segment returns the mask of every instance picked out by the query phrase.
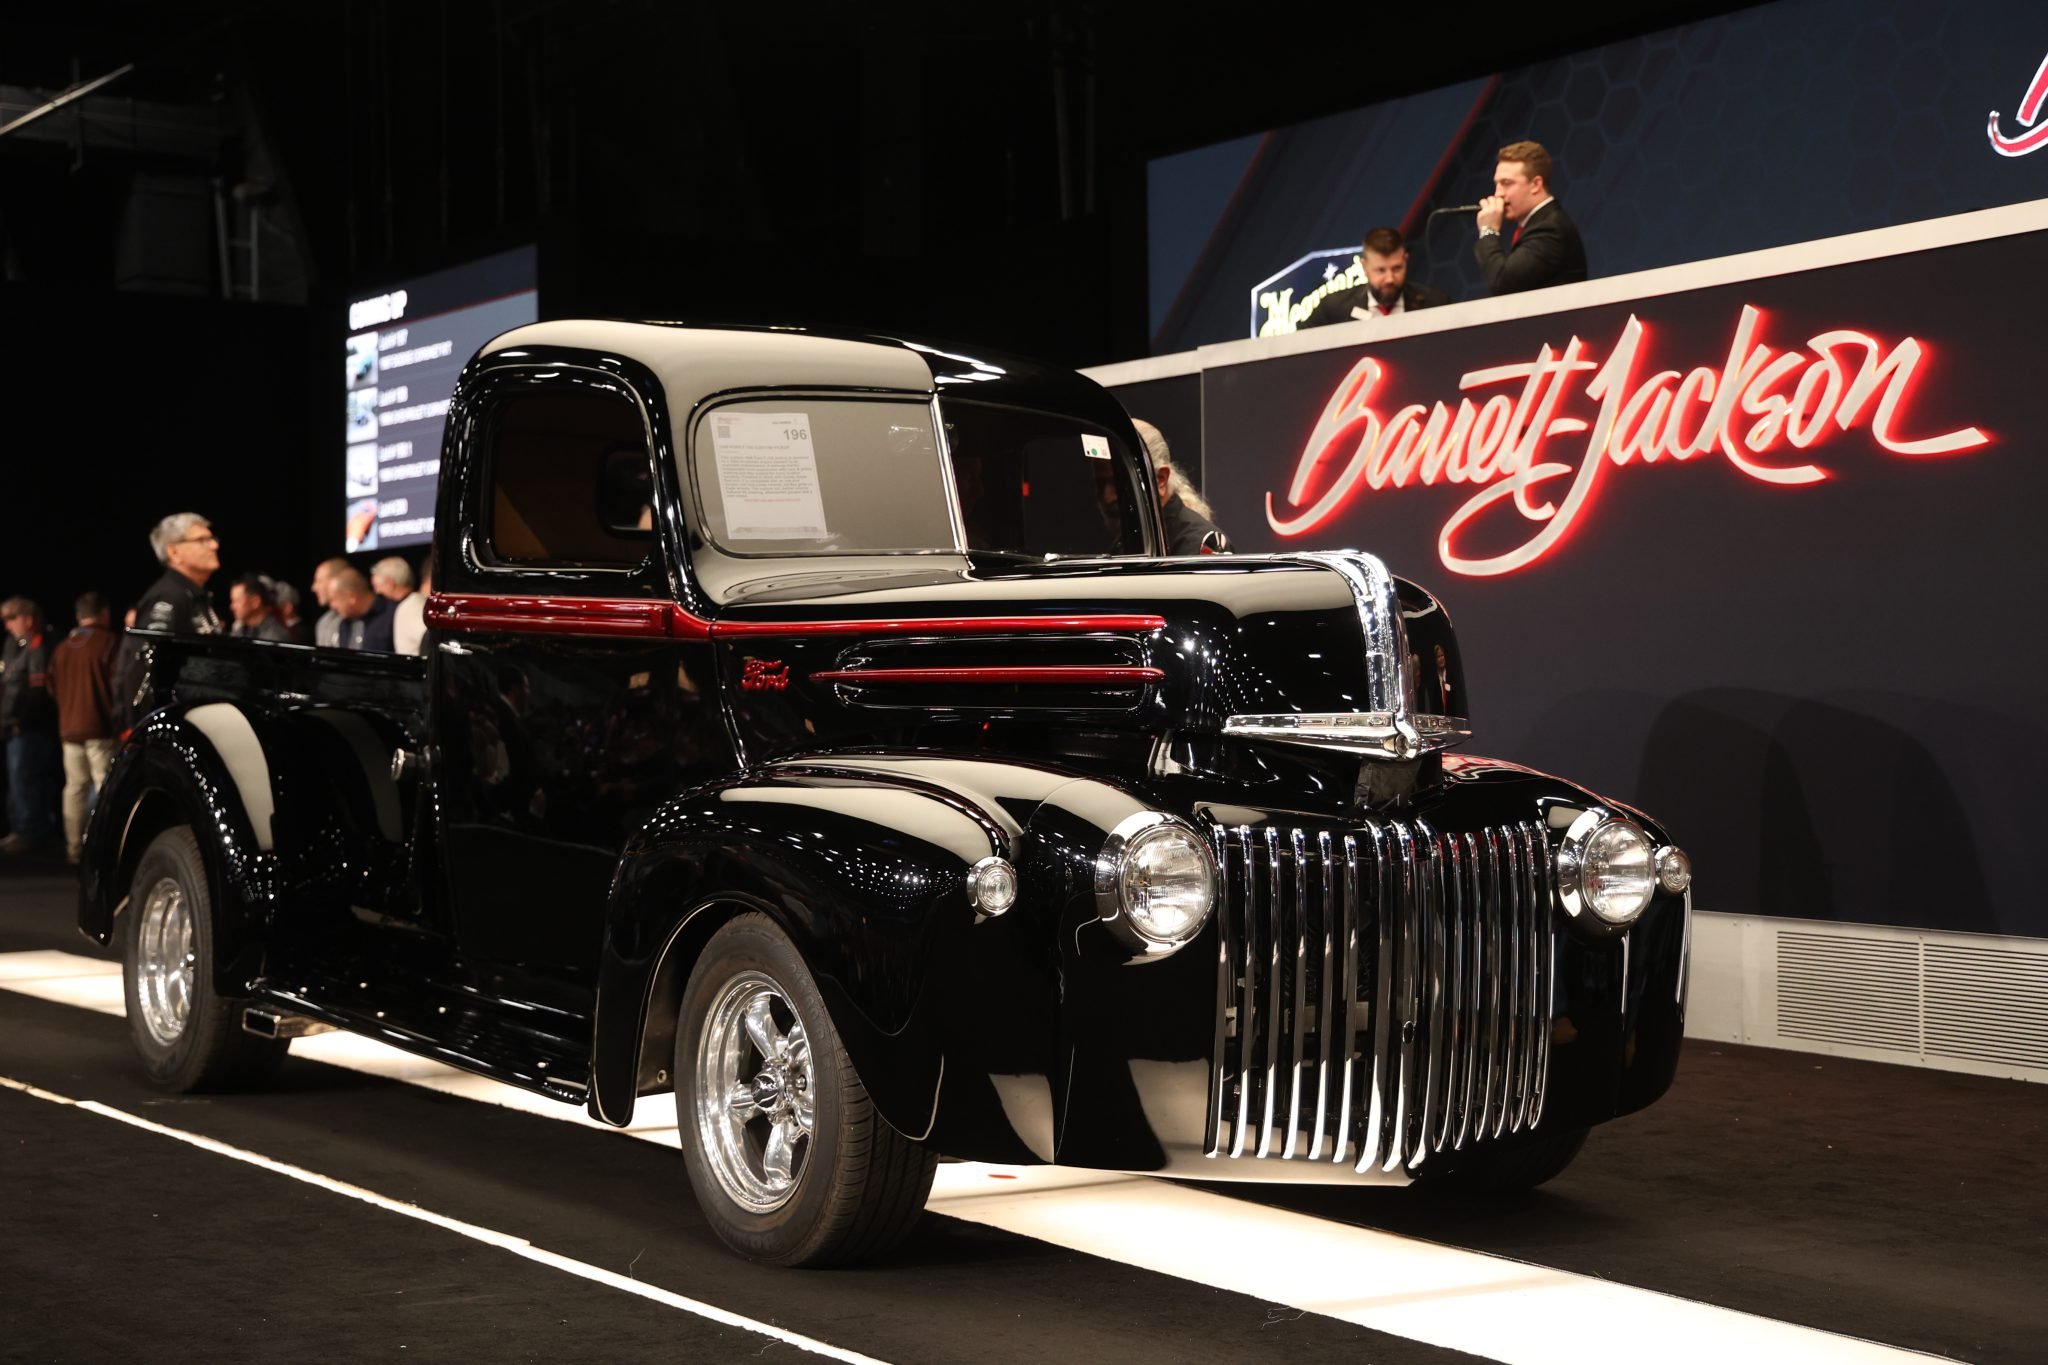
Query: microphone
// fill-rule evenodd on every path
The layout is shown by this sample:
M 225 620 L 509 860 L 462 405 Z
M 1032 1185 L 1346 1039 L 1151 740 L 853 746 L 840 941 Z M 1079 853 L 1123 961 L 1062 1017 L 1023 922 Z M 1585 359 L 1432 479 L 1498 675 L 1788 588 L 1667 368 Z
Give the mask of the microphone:
M 1440 207 L 1431 211 L 1433 216 L 1439 214 L 1476 213 L 1481 210 L 1481 205 L 1477 203 Z

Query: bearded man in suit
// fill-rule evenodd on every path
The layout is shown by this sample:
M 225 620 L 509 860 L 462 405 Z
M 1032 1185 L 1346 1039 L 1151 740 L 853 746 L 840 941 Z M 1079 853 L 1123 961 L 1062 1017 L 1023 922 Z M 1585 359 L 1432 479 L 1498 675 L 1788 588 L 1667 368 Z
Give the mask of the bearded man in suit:
M 1363 284 L 1328 294 L 1301 325 L 1305 328 L 1352 320 L 1371 320 L 1449 303 L 1452 299 L 1444 292 L 1408 278 L 1409 258 L 1401 232 L 1391 227 L 1376 227 L 1364 235 L 1359 263 L 1366 280 Z

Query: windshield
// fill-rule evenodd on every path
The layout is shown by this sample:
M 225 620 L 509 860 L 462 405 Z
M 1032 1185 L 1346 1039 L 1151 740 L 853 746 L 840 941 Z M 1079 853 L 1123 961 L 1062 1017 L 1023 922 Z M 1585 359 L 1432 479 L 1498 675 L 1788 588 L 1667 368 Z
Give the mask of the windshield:
M 1105 430 L 1068 416 L 968 401 L 946 401 L 942 406 L 967 543 L 971 549 L 1033 556 L 1139 555 L 1145 553 L 1142 525 L 1134 505 L 1139 491 L 1129 450 Z
M 698 422 L 692 448 L 695 481 L 709 539 L 731 555 L 768 555 L 953 551 L 958 542 L 928 402 L 775 396 L 728 403 L 706 413 Z
M 736 401 L 711 409 L 699 419 L 691 445 L 692 475 L 708 538 L 727 554 L 746 556 L 957 552 L 962 549 L 1027 556 L 1132 555 L 1145 553 L 1131 454 L 1105 430 L 1070 417 L 985 403 L 953 401 L 942 404 L 950 471 L 941 462 L 929 403 L 898 400 L 779 396 Z

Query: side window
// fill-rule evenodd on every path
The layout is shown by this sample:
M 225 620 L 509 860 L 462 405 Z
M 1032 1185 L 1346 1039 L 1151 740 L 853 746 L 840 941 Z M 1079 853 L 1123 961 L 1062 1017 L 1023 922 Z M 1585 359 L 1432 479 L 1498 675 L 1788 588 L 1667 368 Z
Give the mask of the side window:
M 638 406 L 623 394 L 595 387 L 566 387 L 505 393 L 494 406 L 487 427 L 484 473 L 486 508 L 485 546 L 492 561 L 510 566 L 633 568 L 642 564 L 651 547 L 652 510 L 646 437 Z

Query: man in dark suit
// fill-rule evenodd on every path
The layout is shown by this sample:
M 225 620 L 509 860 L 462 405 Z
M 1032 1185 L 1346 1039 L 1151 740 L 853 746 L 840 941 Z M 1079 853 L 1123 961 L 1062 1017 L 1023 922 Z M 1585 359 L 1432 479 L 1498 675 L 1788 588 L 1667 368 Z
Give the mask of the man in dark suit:
M 1553 168 L 1549 154 L 1535 141 L 1519 141 L 1502 148 L 1498 154 L 1494 195 L 1482 199 L 1478 217 L 1477 259 L 1493 294 L 1499 295 L 1582 281 L 1588 277 L 1586 256 L 1578 230 L 1547 188 Z M 1502 241 L 1503 220 L 1516 224 L 1512 236 Z
M 1445 292 L 1407 279 L 1408 255 L 1402 235 L 1392 227 L 1377 227 L 1366 234 L 1359 262 L 1366 282 L 1325 296 L 1301 326 L 1305 328 L 1345 321 L 1385 317 L 1452 302 Z

